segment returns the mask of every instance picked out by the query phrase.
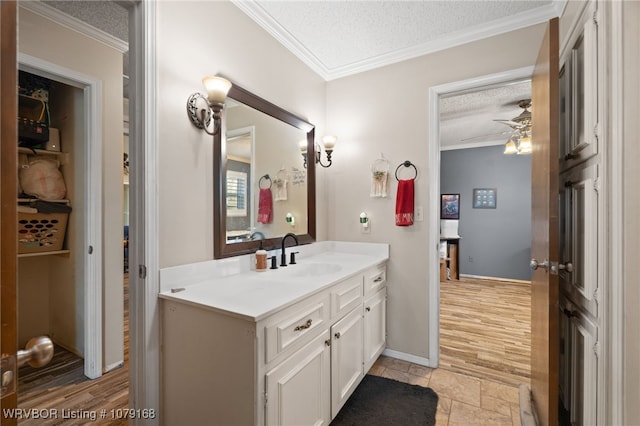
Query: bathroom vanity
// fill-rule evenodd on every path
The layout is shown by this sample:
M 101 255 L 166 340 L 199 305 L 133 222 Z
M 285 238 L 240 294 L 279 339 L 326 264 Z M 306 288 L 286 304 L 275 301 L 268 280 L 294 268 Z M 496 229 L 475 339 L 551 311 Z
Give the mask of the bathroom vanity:
M 210 277 L 190 265 L 186 272 L 197 277 L 182 287 L 179 283 L 179 267 L 166 275 L 168 283 L 162 290 L 163 368 L 163 420 L 164 424 L 310 425 L 329 424 L 386 346 L 386 263 L 388 259 L 388 245 L 324 242 L 295 248 L 299 251 L 297 264 L 264 272 L 248 271 L 233 272 L 234 266 L 224 263 L 214 266 Z

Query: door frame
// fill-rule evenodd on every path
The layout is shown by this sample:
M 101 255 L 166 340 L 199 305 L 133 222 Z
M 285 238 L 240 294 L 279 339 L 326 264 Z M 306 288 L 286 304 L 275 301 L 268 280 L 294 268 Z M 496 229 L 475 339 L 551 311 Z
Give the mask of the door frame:
M 101 154 L 103 142 L 102 137 L 102 84 L 100 80 L 39 58 L 18 52 L 18 69 L 39 75 L 83 90 L 84 109 L 84 138 L 87 142 L 82 162 L 86 182 L 82 189 L 83 197 L 83 216 L 81 256 L 82 272 L 76 279 L 76 286 L 80 280 L 84 289 L 83 311 L 84 361 L 84 373 L 90 380 L 102 376 L 103 359 L 102 355 L 103 339 L 102 291 L 103 287 L 102 268 L 102 164 Z
M 130 98 L 129 109 L 130 124 L 129 147 L 130 173 L 130 243 L 129 248 L 130 264 L 130 306 L 129 407 L 153 410 L 156 415 L 153 419 L 131 418 L 131 424 L 159 424 L 163 413 L 160 404 L 161 365 L 160 360 L 160 305 L 158 295 L 160 291 L 158 172 L 158 119 L 155 105 L 158 91 L 156 64 L 156 1 L 128 0 L 124 2 L 129 6 Z
M 430 176 L 429 191 L 429 220 L 427 236 L 428 279 L 429 309 L 429 357 L 426 364 L 430 367 L 435 368 L 439 366 L 440 346 L 440 308 L 439 254 L 440 220 L 440 111 L 439 102 L 441 97 L 451 93 L 467 90 L 480 89 L 487 86 L 507 83 L 519 80 L 530 79 L 533 73 L 533 66 L 529 66 L 497 73 L 434 86 L 429 89 L 429 135 L 428 152 Z

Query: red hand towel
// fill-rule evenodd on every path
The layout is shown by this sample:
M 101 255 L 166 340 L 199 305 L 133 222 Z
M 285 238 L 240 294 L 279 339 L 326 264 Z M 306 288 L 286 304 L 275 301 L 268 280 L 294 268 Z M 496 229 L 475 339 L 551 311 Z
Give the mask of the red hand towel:
M 399 180 L 396 200 L 395 219 L 397 226 L 409 226 L 413 225 L 414 217 L 414 179 L 410 179 L 408 180 Z
M 259 199 L 258 216 L 257 221 L 264 224 L 271 223 L 273 214 L 272 193 L 270 188 L 261 188 L 259 194 Z

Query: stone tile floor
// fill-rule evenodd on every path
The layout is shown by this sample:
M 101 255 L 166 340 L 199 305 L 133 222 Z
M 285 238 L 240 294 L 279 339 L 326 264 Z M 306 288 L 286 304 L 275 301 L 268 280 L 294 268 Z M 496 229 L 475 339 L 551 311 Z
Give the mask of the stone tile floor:
M 436 416 L 436 426 L 455 426 L 472 425 L 511 426 L 520 425 L 519 404 L 519 387 L 499 383 L 480 378 L 448 371 L 441 368 L 433 369 L 393 358 L 381 356 L 368 373 L 408 383 L 432 388 L 438 395 L 439 401 Z

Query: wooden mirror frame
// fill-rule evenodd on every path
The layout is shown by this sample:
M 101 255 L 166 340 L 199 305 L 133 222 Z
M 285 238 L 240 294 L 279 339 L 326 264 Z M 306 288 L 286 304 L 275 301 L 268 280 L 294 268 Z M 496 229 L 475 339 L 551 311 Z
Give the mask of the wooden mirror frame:
M 307 138 L 307 234 L 296 234 L 301 245 L 314 242 L 316 237 L 316 226 L 315 205 L 316 201 L 315 182 L 315 142 L 315 126 L 301 118 L 257 96 L 245 89 L 233 84 L 227 96 L 233 99 L 274 118 L 306 132 Z M 253 253 L 260 248 L 260 240 L 227 243 L 226 230 L 226 192 L 225 177 L 227 168 L 226 161 L 226 137 L 222 140 L 226 132 L 226 111 L 223 110 L 223 121 L 221 130 L 214 137 L 213 161 L 214 229 L 214 258 L 217 259 Z M 275 248 L 279 248 L 282 236 L 262 240 L 263 247 L 268 250 Z

